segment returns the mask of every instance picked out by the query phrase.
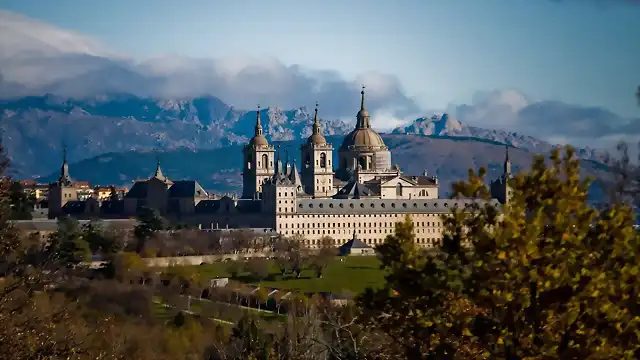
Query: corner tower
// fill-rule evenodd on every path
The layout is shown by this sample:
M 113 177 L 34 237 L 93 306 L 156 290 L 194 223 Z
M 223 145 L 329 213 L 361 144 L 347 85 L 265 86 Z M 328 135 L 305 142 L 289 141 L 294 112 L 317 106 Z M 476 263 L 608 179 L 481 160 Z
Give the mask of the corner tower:
M 313 128 L 312 135 L 308 138 L 306 143 L 301 146 L 302 169 L 301 174 L 301 179 L 305 193 L 317 197 L 328 197 L 334 195 L 333 181 L 334 175 L 332 164 L 333 149 L 331 144 L 327 143 L 326 139 L 322 134 L 318 117 L 318 106 L 317 102 L 314 113 Z
M 260 107 L 258 106 L 256 114 L 256 122 L 254 135 L 249 142 L 243 149 L 243 185 L 242 198 L 260 198 L 262 191 L 262 185 L 266 180 L 271 178 L 274 174 L 274 168 L 275 148 L 269 144 L 263 133 L 263 129 L 260 120 Z

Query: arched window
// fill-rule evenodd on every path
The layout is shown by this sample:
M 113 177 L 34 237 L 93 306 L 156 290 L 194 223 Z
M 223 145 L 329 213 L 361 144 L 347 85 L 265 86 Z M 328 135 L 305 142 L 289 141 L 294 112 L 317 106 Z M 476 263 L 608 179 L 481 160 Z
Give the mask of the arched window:
M 367 168 L 367 162 L 365 157 L 360 157 L 359 160 L 359 164 L 362 169 L 366 170 Z
M 326 168 L 327 164 L 326 154 L 325 153 L 321 153 L 320 156 L 320 167 L 322 168 Z
M 403 190 L 402 185 L 401 183 L 397 183 L 396 188 L 396 196 L 402 196 Z
M 262 167 L 265 169 L 269 168 L 268 167 L 269 162 L 268 160 L 268 156 L 267 154 L 263 154 L 262 157 Z

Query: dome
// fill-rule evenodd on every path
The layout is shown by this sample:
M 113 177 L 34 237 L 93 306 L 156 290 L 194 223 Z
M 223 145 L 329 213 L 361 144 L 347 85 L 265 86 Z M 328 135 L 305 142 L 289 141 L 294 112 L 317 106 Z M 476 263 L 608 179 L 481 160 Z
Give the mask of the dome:
M 325 138 L 322 134 L 316 133 L 317 134 L 312 134 L 307 140 L 307 144 L 312 145 L 310 144 L 317 145 L 326 145 L 327 143 Z
M 340 148 L 346 150 L 351 146 L 360 147 L 386 147 L 381 137 L 377 132 L 370 128 L 359 128 L 352 131 L 352 132 L 345 136 L 344 140 Z
M 249 145 L 256 146 L 268 146 L 268 142 L 266 138 L 262 135 L 260 134 L 253 137 L 252 137 L 249 143 Z

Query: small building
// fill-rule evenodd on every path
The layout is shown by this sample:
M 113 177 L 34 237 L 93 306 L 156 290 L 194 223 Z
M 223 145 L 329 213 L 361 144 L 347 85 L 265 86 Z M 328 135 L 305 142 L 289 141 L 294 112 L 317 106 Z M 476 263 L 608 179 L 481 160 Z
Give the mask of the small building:
M 375 255 L 375 250 L 371 247 L 358 239 L 356 231 L 354 231 L 352 239 L 348 241 L 344 244 L 340 246 L 339 251 L 339 256 L 360 255 Z

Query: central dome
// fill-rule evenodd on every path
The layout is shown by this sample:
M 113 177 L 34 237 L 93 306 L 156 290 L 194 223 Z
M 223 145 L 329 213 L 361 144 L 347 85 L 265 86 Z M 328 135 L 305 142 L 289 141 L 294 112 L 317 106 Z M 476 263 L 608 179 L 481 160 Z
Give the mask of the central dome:
M 351 146 L 356 147 L 385 147 L 384 142 L 381 137 L 377 132 L 370 128 L 358 128 L 353 130 L 353 131 L 346 135 L 340 148 L 347 151 Z
M 342 150 L 349 150 L 350 147 L 386 147 L 380 135 L 376 131 L 371 128 L 369 112 L 365 109 L 365 99 L 364 86 L 361 95 L 361 106 L 357 116 L 357 120 L 355 129 L 347 135 L 346 135 L 340 148 Z

